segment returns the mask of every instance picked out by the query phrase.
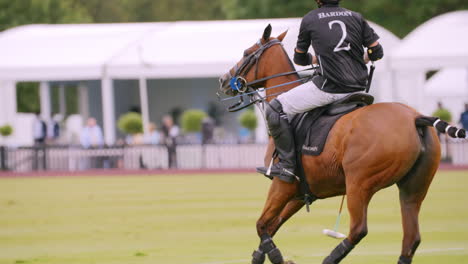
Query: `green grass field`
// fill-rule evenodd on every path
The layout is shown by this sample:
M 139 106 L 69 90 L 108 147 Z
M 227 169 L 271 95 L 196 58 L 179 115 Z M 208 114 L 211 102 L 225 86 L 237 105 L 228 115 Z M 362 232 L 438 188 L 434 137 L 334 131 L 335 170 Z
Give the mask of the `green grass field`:
M 76 177 L 0 179 L 0 264 L 24 263 L 33 264 L 51 263 L 58 264 L 105 264 L 158 263 L 191 264 L 227 264 L 250 263 L 250 255 L 258 243 L 255 228 L 255 223 L 264 203 L 269 181 L 256 174 L 238 175 L 188 175 L 108 177 Z M 458 172 L 441 172 L 436 176 L 422 209 L 421 220 L 422 243 L 413 263 L 468 263 L 468 198 L 466 194 L 468 183 L 468 171 Z M 287 257 L 299 263 L 319 263 L 340 242 L 320 234 L 323 228 L 333 228 L 340 202 L 339 198 L 315 202 L 309 215 L 303 209 L 281 229 L 275 239 L 276 243 Z M 397 188 L 392 187 L 378 193 L 372 201 L 369 210 L 369 234 L 342 263 L 396 263 L 400 252 L 402 233 Z M 348 219 L 347 210 L 343 216 L 340 231 L 347 233 Z

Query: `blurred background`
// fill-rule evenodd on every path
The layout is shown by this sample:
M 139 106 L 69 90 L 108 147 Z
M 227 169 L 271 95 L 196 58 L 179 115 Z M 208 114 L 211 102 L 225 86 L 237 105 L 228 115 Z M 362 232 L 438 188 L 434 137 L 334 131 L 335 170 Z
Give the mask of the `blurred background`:
M 0 0 L 0 264 L 79 264 L 88 263 L 125 264 L 164 263 L 187 264 L 231 264 L 250 263 L 252 250 L 258 246 L 255 224 L 267 196 L 270 180 L 252 172 L 255 167 L 263 164 L 267 135 L 263 118 L 255 107 L 231 114 L 217 98 L 218 78 L 242 57 L 244 49 L 257 42 L 268 23 L 273 26 L 273 37 L 289 30 L 284 42 L 285 49 L 292 57 L 302 16 L 316 7 L 315 0 Z M 468 127 L 468 0 L 341 0 L 342 6 L 362 13 L 380 36 L 386 57 L 378 62 L 370 92 L 378 102 L 403 102 L 428 115 L 436 115 L 454 125 Z M 423 205 L 420 218 L 423 241 L 413 263 L 437 264 L 441 263 L 468 264 L 468 217 L 466 187 L 468 183 L 468 142 L 442 138 L 443 162 Z M 322 236 L 321 230 L 333 227 L 346 234 L 350 219 L 344 209 L 340 227 L 335 224 L 341 196 L 315 202 L 309 215 L 302 209 L 274 236 L 284 255 L 301 263 L 320 263 L 339 242 Z M 398 187 L 394 186 L 376 193 L 369 208 L 369 234 L 343 262 L 348 263 L 396 263 L 400 251 L 402 235 Z
M 267 135 L 262 115 L 252 108 L 238 113 L 228 113 L 216 97 L 219 77 L 241 58 L 243 50 L 257 41 L 266 25 L 272 23 L 274 36 L 289 30 L 283 45 L 292 57 L 301 17 L 317 6 L 314 0 L 157 0 L 0 0 L 0 146 L 0 166 L 2 170 L 17 171 L 51 170 L 72 171 L 101 168 L 148 169 L 252 168 L 262 163 Z M 468 111 L 468 3 L 463 0 L 342 0 L 342 6 L 362 13 L 381 37 L 387 55 L 378 63 L 371 92 L 378 102 L 403 102 L 428 115 L 437 115 L 455 125 L 468 127 L 467 120 L 464 125 L 460 116 Z M 444 160 L 457 165 L 468 164 L 468 149 L 465 143 L 443 139 Z

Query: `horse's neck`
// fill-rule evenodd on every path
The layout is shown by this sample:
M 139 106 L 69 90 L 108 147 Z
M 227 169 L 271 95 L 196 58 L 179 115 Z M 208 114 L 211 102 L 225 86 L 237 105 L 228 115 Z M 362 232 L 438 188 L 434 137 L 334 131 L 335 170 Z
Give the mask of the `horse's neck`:
M 280 94 L 290 90 L 299 85 L 301 83 L 297 82 L 282 86 L 279 85 L 291 82 L 298 80 L 299 78 L 298 74 L 291 74 L 289 75 L 283 76 L 271 79 L 266 81 L 265 85 L 267 98 L 267 101 L 270 101 L 277 97 Z M 294 66 L 284 51 L 283 56 L 276 60 L 276 63 L 274 62 L 269 65 L 269 71 L 267 72 L 267 76 L 271 76 L 277 74 L 294 71 L 296 70 Z M 270 89 L 266 89 L 274 86 L 280 86 L 276 88 Z

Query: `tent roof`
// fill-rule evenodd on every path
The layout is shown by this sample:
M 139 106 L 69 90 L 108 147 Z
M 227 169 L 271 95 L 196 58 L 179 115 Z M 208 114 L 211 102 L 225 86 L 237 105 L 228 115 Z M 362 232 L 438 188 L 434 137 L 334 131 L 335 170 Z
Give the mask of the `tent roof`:
M 436 74 L 430 79 L 426 83 L 424 87 L 426 95 L 435 96 L 447 97 L 454 96 L 464 96 L 468 98 L 468 68 L 448 68 L 442 70 Z
M 208 21 L 191 22 L 185 21 L 175 22 L 162 31 L 146 36 L 142 41 L 126 50 L 121 56 L 114 58 L 109 69 L 109 74 L 118 78 L 133 77 L 141 74 L 155 78 L 204 77 L 218 77 L 232 67 L 234 63 L 240 60 L 245 49 L 253 45 L 261 36 L 265 27 L 271 22 L 273 29 L 273 35 L 278 35 L 289 28 L 296 26 L 298 19 L 270 19 L 268 20 Z
M 98 79 L 102 76 L 103 66 L 127 47 L 151 31 L 163 28 L 165 24 L 144 23 L 134 24 L 92 24 L 70 25 L 34 25 L 22 26 L 8 30 L 0 34 L 0 79 L 29 80 Z
M 392 68 L 409 69 L 421 69 L 425 70 L 446 67 L 464 67 L 468 66 L 468 37 L 468 10 L 460 11 L 447 13 L 436 17 L 428 21 L 416 29 L 407 36 L 393 54 L 392 63 Z
M 185 21 L 164 23 L 94 24 L 62 25 L 31 25 L 14 28 L 0 33 L 0 79 L 23 81 L 100 79 L 104 76 L 121 79 L 138 77 L 163 78 L 217 77 L 222 74 L 241 58 L 244 49 L 253 45 L 263 32 L 267 24 L 271 23 L 273 27 L 273 35 L 276 36 L 289 28 L 289 34 L 284 41 L 285 48 L 292 57 L 299 28 L 301 18 L 289 18 L 287 19 L 239 20 L 229 21 Z M 379 26 L 372 24 L 387 48 L 395 47 L 399 40 L 393 34 Z

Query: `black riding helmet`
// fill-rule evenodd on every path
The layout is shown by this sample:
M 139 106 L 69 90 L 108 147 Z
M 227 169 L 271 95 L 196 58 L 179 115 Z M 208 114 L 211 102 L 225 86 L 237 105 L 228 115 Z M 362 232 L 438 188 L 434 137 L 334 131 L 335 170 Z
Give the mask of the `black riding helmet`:
M 316 0 L 316 1 L 318 5 L 318 7 L 321 7 L 322 5 L 331 4 L 339 4 L 340 0 Z

